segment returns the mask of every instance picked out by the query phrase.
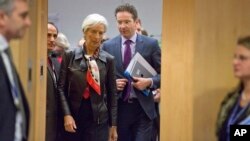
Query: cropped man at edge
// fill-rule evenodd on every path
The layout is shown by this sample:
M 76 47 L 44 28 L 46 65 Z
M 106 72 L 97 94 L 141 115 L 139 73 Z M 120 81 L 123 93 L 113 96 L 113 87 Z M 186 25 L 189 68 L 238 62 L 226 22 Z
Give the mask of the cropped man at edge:
M 29 109 L 28 105 L 20 79 L 13 62 L 12 57 L 10 50 L 9 43 L 12 39 L 19 39 L 23 37 L 26 30 L 31 24 L 29 16 L 29 12 L 28 3 L 26 0 L 0 0 L 0 92 L 1 90 L 0 99 L 0 141 L 28 141 L 29 117 Z

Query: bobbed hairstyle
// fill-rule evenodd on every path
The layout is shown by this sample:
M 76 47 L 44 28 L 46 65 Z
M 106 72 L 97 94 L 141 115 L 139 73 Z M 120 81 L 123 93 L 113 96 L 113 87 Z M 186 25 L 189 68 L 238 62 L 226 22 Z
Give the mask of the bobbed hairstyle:
M 92 26 L 98 24 L 103 24 L 105 28 L 105 32 L 106 32 L 108 25 L 108 23 L 105 17 L 99 14 L 93 13 L 95 14 L 91 14 L 89 15 L 83 20 L 82 24 L 81 28 L 82 26 L 82 31 L 85 32 Z

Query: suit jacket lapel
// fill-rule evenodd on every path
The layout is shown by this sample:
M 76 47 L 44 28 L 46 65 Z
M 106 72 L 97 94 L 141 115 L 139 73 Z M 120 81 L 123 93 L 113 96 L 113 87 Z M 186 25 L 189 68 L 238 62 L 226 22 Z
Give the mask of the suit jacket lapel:
M 7 75 L 6 69 L 2 58 L 0 54 L 0 75 L 1 81 L 4 81 L 0 83 L 7 83 L 5 82 L 9 83 L 10 86 L 10 82 L 9 79 Z M 8 88 L 5 88 L 9 90 L 9 92 L 11 92 L 10 88 L 11 89 L 9 86 Z
M 140 35 L 138 34 L 137 33 L 137 37 L 135 49 L 135 53 L 139 52 L 141 55 L 143 51 L 143 40 L 142 40 Z
M 56 81 L 57 77 L 56 72 L 54 72 L 52 66 L 51 65 L 53 65 L 52 60 L 51 59 L 53 58 L 48 58 L 49 60 L 47 61 L 51 61 L 52 64 L 50 65 L 48 62 L 47 66 L 48 72 L 49 74 L 46 75 L 50 75 L 54 83 L 54 86 L 57 87 L 56 84 L 57 86 L 56 82 L 57 84 L 57 79 Z M 56 71 L 56 70 L 55 69 L 55 71 Z M 55 77 L 56 77 L 56 78 L 55 79 Z
M 53 74 L 53 71 L 50 65 L 49 64 L 47 65 L 49 76 L 50 74 L 53 79 L 55 82 Z
M 58 58 L 50 58 L 55 70 L 55 74 L 58 79 L 60 68 L 60 64 L 57 59 Z
M 115 56 L 116 54 L 115 58 L 118 60 L 115 60 L 119 63 L 116 63 L 118 70 L 119 68 L 118 72 L 125 72 L 123 71 L 127 68 L 123 68 L 122 50 L 121 41 L 121 37 L 120 37 L 118 38 L 117 38 L 114 49 L 115 49 Z

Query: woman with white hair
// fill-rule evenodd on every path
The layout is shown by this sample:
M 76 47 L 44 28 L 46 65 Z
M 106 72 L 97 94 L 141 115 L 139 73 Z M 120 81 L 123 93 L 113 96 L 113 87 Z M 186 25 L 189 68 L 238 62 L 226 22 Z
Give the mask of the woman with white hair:
M 117 119 L 117 100 L 115 74 L 114 57 L 102 50 L 100 50 L 101 42 L 106 31 L 107 27 L 107 22 L 105 18 L 98 14 L 91 14 L 84 19 L 82 26 L 83 35 L 85 40 L 84 44 L 80 47 L 74 48 L 74 51 L 67 51 L 63 56 L 63 60 L 61 66 L 61 70 L 58 83 L 58 87 L 59 95 L 62 107 L 62 111 L 64 118 L 64 127 L 67 132 L 65 137 L 69 140 L 74 141 L 117 141 L 117 135 L 116 129 Z

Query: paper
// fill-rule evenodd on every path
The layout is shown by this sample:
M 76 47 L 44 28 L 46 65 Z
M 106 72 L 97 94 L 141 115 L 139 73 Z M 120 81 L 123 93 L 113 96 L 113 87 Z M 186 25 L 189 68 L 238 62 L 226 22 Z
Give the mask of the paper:
M 141 54 L 137 52 L 133 58 L 131 60 L 127 68 L 124 73 L 124 76 L 131 81 L 136 81 L 132 78 L 134 77 L 137 77 L 150 78 L 156 75 L 157 75 L 157 73 L 153 67 L 140 55 Z M 149 89 L 144 89 L 146 90 L 142 90 L 142 93 L 146 96 L 148 96 L 150 91 Z
M 130 62 L 130 63 L 125 71 L 125 72 L 129 73 L 132 77 L 137 77 L 150 78 L 156 75 L 157 75 L 157 73 L 153 67 L 140 55 L 141 54 L 137 52 Z

